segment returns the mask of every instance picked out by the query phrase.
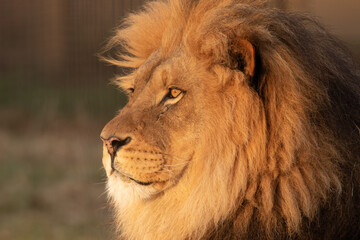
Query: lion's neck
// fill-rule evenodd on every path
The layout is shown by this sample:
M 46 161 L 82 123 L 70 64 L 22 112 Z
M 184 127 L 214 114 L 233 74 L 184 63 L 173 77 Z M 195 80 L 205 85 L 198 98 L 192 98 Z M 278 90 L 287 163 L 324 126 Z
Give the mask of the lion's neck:
M 115 206 L 118 212 L 117 217 L 121 234 L 127 239 L 199 239 L 211 228 L 217 223 L 223 221 L 236 204 L 236 199 L 241 189 L 240 185 L 235 192 L 228 184 L 234 184 L 227 181 L 232 169 L 225 170 L 217 165 L 214 169 L 211 163 L 207 165 L 202 161 L 197 161 L 190 165 L 177 185 L 169 189 L 163 194 L 154 199 L 146 201 L 140 199 L 124 204 L 115 201 Z
M 239 236 L 245 236 L 250 224 L 254 224 L 254 218 L 264 232 L 270 234 L 279 227 L 281 221 L 287 232 L 298 232 L 303 216 L 309 219 L 316 213 L 321 202 L 325 200 L 329 192 L 339 181 L 336 175 L 327 169 L 322 168 L 323 163 L 303 159 L 291 167 L 290 171 L 283 173 L 278 171 L 268 172 L 260 172 L 256 175 L 246 175 L 250 160 L 245 162 L 247 153 L 239 151 L 239 148 L 230 148 L 226 150 L 228 158 L 220 159 L 224 164 L 208 164 L 212 161 L 194 161 L 183 175 L 180 182 L 156 198 L 149 200 L 134 199 L 125 203 L 114 202 L 118 212 L 117 217 L 120 230 L 126 239 L 199 239 L 209 234 L 215 234 L 222 229 L 220 225 L 227 230 L 226 221 L 231 217 L 231 233 L 224 233 Z M 234 162 L 234 156 L 238 157 Z

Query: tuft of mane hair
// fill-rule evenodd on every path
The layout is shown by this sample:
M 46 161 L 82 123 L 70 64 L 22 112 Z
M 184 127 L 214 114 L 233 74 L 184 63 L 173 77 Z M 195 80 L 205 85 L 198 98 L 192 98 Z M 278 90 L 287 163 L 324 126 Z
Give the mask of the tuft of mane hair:
M 162 231 L 160 239 L 360 239 L 360 74 L 355 62 L 345 47 L 315 20 L 305 15 L 268 8 L 264 1 L 246 0 L 162 0 L 147 3 L 141 11 L 129 15 L 105 48 L 108 51 L 118 49 L 114 57 L 106 56 L 104 60 L 121 68 L 138 69 L 157 51 L 163 59 L 170 58 L 180 47 L 220 77 L 225 83 L 227 77 L 225 69 L 248 73 L 250 90 L 258 96 L 263 117 L 255 121 L 252 129 L 256 129 L 256 123 L 264 127 L 264 131 L 252 130 L 256 139 L 238 151 L 235 162 L 245 161 L 244 173 L 235 173 L 231 180 L 222 185 L 237 196 L 233 202 L 217 199 L 219 204 L 226 203 L 221 214 L 216 211 L 215 202 L 201 216 L 187 201 L 188 210 L 178 208 L 178 213 L 166 209 L 165 205 L 174 206 L 169 199 L 159 199 L 156 203 L 136 205 L 147 216 L 136 222 L 127 222 L 124 214 L 131 214 L 131 207 L 127 208 L 125 213 L 118 211 L 117 218 L 120 234 L 127 239 L 140 239 L 144 236 L 153 236 Z M 255 56 L 253 65 L 246 64 L 248 53 L 233 49 L 239 43 L 252 45 Z M 201 195 L 191 195 L 193 202 L 201 199 Z M 122 76 L 117 80 L 119 85 L 129 76 Z M 163 225 L 154 224 L 160 218 Z M 184 216 L 183 223 L 177 216 Z M 242 181 L 241 174 L 247 179 Z M 203 179 L 204 187 L 207 179 Z M 218 194 L 212 189 L 214 195 Z

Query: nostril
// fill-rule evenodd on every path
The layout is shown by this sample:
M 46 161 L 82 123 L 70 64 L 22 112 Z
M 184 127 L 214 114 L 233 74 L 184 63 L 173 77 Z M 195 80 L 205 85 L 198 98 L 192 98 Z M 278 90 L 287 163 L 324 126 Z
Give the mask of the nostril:
M 131 139 L 132 138 L 128 137 L 122 140 L 118 138 L 114 137 L 110 139 L 111 145 L 113 149 L 113 152 L 116 153 L 119 148 L 128 144 L 131 140 Z
M 111 156 L 115 156 L 116 153 L 118 149 L 127 144 L 132 140 L 131 137 L 127 137 L 123 139 L 118 138 L 113 136 L 106 139 L 101 136 L 100 137 L 101 139 L 104 143 L 108 151 Z

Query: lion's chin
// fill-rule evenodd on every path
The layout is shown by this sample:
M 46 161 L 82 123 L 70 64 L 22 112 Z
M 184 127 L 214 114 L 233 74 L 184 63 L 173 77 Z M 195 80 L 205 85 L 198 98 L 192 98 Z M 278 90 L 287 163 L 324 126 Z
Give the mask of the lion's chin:
M 123 175 L 117 172 L 115 172 L 109 176 L 107 185 L 109 194 L 114 201 L 122 207 L 135 202 L 139 200 L 149 200 L 155 198 L 163 193 L 167 189 L 172 186 L 172 180 L 161 182 L 142 182 L 132 178 Z
M 125 183 L 130 184 L 134 184 L 135 182 L 135 185 L 148 186 L 153 184 L 156 182 L 147 182 L 141 181 L 135 178 L 136 177 L 127 176 L 127 174 L 123 174 L 121 171 L 113 170 L 111 174 L 109 175 L 115 175 L 115 177 L 120 178 L 120 180 L 124 182 Z
M 143 185 L 129 179 L 124 179 L 121 177 L 113 175 L 108 178 L 108 190 L 110 195 L 117 204 L 124 206 L 130 204 L 139 200 L 144 200 L 152 198 L 152 196 L 156 195 L 160 191 L 151 186 Z

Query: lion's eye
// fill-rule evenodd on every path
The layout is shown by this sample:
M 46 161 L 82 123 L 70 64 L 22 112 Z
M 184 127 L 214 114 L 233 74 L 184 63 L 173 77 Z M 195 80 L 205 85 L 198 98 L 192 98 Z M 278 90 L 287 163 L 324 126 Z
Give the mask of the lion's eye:
M 164 97 L 161 102 L 161 104 L 165 104 L 169 105 L 174 104 L 180 100 L 184 94 L 184 91 L 181 90 L 177 88 L 173 87 L 174 88 L 169 88 L 169 90 L 167 94 Z
M 170 88 L 169 91 L 169 97 L 171 98 L 175 98 L 179 96 L 182 92 L 181 90 L 174 88 Z
M 135 89 L 133 88 L 129 88 L 128 87 L 127 92 L 130 94 L 134 93 Z

